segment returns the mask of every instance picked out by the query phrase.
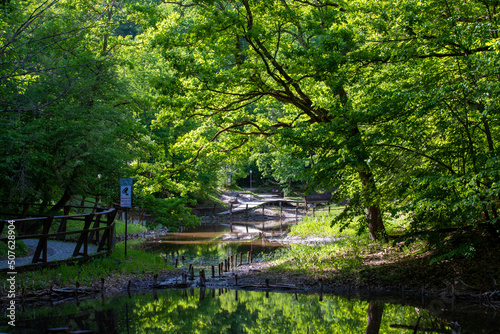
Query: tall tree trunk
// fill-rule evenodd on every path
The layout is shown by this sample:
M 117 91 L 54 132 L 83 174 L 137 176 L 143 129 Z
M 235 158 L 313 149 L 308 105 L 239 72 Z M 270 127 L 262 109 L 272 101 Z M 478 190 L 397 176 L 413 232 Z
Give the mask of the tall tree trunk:
M 382 214 L 377 199 L 379 196 L 375 180 L 369 166 L 366 161 L 370 158 L 361 137 L 361 133 L 357 124 L 352 124 L 350 136 L 350 141 L 351 151 L 355 154 L 357 162 L 358 174 L 362 184 L 362 193 L 363 203 L 366 209 L 366 216 L 370 239 L 375 240 L 382 240 L 387 241 L 387 234 L 383 223 Z
M 358 173 L 362 183 L 363 199 L 366 206 L 366 217 L 368 225 L 369 235 L 370 239 L 375 240 L 387 240 L 387 234 L 383 223 L 381 211 L 375 200 L 377 193 L 376 185 L 371 172 L 367 172 L 366 170 L 360 170 Z
M 370 303 L 368 307 L 367 314 L 367 323 L 366 334 L 377 334 L 379 333 L 381 324 L 384 307 L 384 305 L 382 304 L 374 303 Z

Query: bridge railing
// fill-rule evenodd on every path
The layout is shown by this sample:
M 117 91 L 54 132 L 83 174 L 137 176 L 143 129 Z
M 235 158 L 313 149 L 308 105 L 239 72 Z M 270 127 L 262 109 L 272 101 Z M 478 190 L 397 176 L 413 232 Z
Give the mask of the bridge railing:
M 97 253 L 105 253 L 109 254 L 114 248 L 115 233 L 115 225 L 114 221 L 117 211 L 113 208 L 109 209 L 97 208 L 94 212 L 81 214 L 40 217 L 21 218 L 5 220 L 0 220 L 0 242 L 8 243 L 9 239 L 8 233 L 3 233 L 8 229 L 14 229 L 16 232 L 15 240 L 38 239 L 37 246 L 33 255 L 32 264 L 48 262 L 48 240 L 51 239 L 62 241 L 66 240 L 77 241 L 72 254 L 68 254 L 68 258 L 71 257 L 77 259 L 89 257 L 89 244 L 97 244 Z M 80 225 L 79 228 L 68 231 L 68 221 L 76 222 L 76 225 Z M 69 213 L 70 207 L 65 207 L 65 213 Z M 33 226 L 36 226 L 36 232 L 33 232 Z

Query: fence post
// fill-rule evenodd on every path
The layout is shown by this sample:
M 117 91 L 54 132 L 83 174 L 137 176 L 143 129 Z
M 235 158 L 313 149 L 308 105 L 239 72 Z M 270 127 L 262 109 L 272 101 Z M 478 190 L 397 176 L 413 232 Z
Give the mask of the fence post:
M 92 229 L 97 228 L 99 228 L 101 217 L 103 215 L 98 213 L 105 211 L 101 208 L 97 208 L 94 224 L 92 225 Z M 91 231 L 89 237 L 88 236 L 89 242 L 92 242 L 95 235 L 95 239 L 96 243 L 99 243 L 99 231 Z
M 93 218 L 95 214 L 91 213 L 92 214 L 87 214 L 85 217 L 85 221 L 83 230 L 82 230 L 78 241 L 74 251 L 73 254 L 74 257 L 81 255 L 86 256 L 88 256 L 88 237 L 89 231 L 88 231 Z M 83 253 L 80 252 L 80 251 L 82 244 L 84 248 Z
M 107 227 L 105 231 L 104 232 L 98 247 L 98 252 L 102 251 L 106 246 L 107 248 L 107 253 L 110 254 L 114 248 L 115 244 L 115 227 L 114 220 L 117 214 L 117 209 L 113 209 L 111 212 L 107 213 L 106 218 L 106 223 Z
M 48 217 L 43 219 L 43 228 L 42 235 L 40 238 L 36 249 L 32 260 L 32 263 L 42 262 L 46 263 L 47 261 L 47 244 L 48 236 L 53 219 L 53 217 Z M 40 256 L 42 257 L 40 260 Z
M 67 226 L 67 218 L 65 217 L 66 218 L 62 218 L 57 232 L 59 233 L 62 232 L 66 232 Z M 71 207 L 66 205 L 65 207 L 64 205 L 64 211 L 63 215 L 65 216 L 69 215 Z M 56 240 L 64 240 L 66 239 L 66 235 L 62 235 L 60 236 L 56 236 Z

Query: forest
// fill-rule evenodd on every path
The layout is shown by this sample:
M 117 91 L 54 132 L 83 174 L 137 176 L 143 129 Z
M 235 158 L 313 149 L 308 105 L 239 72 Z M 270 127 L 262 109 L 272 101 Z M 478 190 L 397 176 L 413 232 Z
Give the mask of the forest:
M 134 203 L 163 217 L 161 223 L 170 226 L 197 224 L 189 208 L 212 197 L 224 183 L 229 172 L 235 180 L 249 178 L 249 171 L 291 194 L 299 187 L 302 194 L 331 190 L 334 202 L 349 202 L 332 223 L 362 222 L 371 239 L 386 240 L 385 219 L 404 216 L 411 222 L 406 231 L 408 239 L 418 235 L 433 239 L 433 231 L 450 231 L 482 228 L 489 237 L 499 236 L 500 172 L 500 42 L 499 38 L 500 0 L 455 1 L 451 0 L 354 1 L 314 0 L 169 1 L 153 0 L 57 0 L 37 1 L 3 0 L 0 6 L 0 200 L 49 204 L 57 211 L 73 197 L 94 196 L 107 203 L 118 202 L 119 178 L 134 178 Z M 472 250 L 476 240 L 460 245 L 460 252 Z

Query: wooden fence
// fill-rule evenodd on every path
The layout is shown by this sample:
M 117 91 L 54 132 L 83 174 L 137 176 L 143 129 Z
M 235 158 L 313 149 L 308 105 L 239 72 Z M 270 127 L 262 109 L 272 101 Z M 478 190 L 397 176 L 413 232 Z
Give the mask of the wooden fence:
M 114 249 L 115 231 L 115 226 L 114 221 L 117 211 L 113 208 L 109 209 L 101 208 L 76 207 L 64 206 L 64 215 L 58 216 L 37 217 L 28 217 L 27 208 L 17 215 L 29 218 L 19 218 L 0 221 L 0 238 L 0 242 L 8 243 L 9 239 L 9 233 L 4 233 L 5 228 L 15 230 L 17 234 L 14 239 L 17 241 L 27 239 L 39 239 L 32 260 L 32 264 L 48 262 L 48 240 L 69 241 L 77 241 L 72 254 L 68 254 L 68 258 L 80 259 L 89 257 L 88 247 L 90 243 L 98 245 L 97 253 L 104 253 L 108 254 Z M 67 226 L 68 221 L 80 222 L 81 229 L 68 231 Z M 91 209 L 92 213 L 86 213 L 69 215 L 71 208 L 76 209 Z M 32 232 L 34 226 L 39 226 L 36 233 Z

